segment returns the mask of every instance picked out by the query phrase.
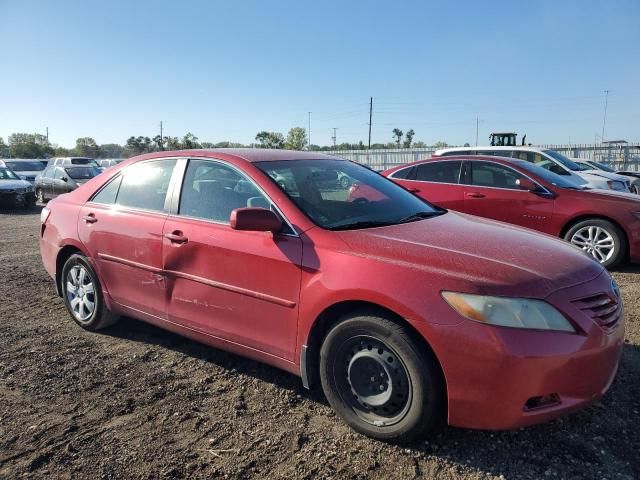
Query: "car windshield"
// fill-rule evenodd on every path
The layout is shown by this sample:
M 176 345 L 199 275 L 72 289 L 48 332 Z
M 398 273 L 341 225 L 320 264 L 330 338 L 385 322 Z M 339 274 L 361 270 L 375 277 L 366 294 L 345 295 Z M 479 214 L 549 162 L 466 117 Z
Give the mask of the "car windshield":
M 91 166 L 89 167 L 70 167 L 65 169 L 69 176 L 70 177 L 75 180 L 90 179 L 96 176 L 101 173 L 101 169 Z
M 0 168 L 0 180 L 18 180 L 21 178 L 17 175 L 12 171 L 6 168 Z
M 543 150 L 543 154 L 544 153 L 548 155 L 567 168 L 573 171 L 580 171 L 585 170 L 590 168 L 583 168 L 562 154 L 556 151 L 552 150 Z
M 6 161 L 6 166 L 10 169 L 16 171 L 43 171 L 43 166 L 39 161 L 27 162 L 18 162 Z
M 280 161 L 258 162 L 254 164 L 268 175 L 314 223 L 324 228 L 334 230 L 347 230 L 383 226 L 416 221 L 446 212 L 429 204 L 377 173 L 363 166 L 344 160 L 294 160 L 292 161 Z
M 608 166 L 599 162 L 593 161 L 589 161 L 588 163 L 592 165 L 596 168 L 603 171 L 611 173 L 615 173 L 615 170 Z
M 552 172 L 536 164 L 525 161 L 515 161 L 514 163 L 518 165 L 521 168 L 539 177 L 557 187 L 571 189 L 585 189 L 582 186 L 565 177 Z
M 93 165 L 98 166 L 97 162 L 93 159 L 85 158 L 73 158 L 69 160 L 72 165 Z

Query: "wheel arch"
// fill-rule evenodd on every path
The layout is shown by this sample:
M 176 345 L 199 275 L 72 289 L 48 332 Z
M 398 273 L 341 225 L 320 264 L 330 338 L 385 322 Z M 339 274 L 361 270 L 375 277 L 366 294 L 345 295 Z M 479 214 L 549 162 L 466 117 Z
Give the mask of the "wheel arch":
M 423 349 L 423 353 L 432 358 L 439 369 L 443 387 L 445 392 L 447 391 L 446 378 L 440 361 L 428 341 L 411 323 L 398 313 L 387 307 L 373 302 L 360 300 L 347 300 L 335 303 L 325 308 L 314 320 L 307 336 L 306 343 L 302 346 L 300 354 L 300 364 L 301 375 L 304 387 L 309 389 L 319 383 L 319 368 L 320 348 L 324 339 L 330 330 L 344 319 L 347 314 L 372 314 L 381 316 L 405 328 L 411 338 Z
M 611 223 L 617 227 L 624 236 L 625 246 L 624 258 L 629 258 L 630 252 L 629 234 L 625 228 L 621 223 L 614 219 L 605 215 L 595 214 L 581 214 L 581 215 L 574 217 L 565 223 L 560 232 L 560 236 L 563 240 L 567 233 L 573 226 L 582 221 L 589 219 L 603 220 Z

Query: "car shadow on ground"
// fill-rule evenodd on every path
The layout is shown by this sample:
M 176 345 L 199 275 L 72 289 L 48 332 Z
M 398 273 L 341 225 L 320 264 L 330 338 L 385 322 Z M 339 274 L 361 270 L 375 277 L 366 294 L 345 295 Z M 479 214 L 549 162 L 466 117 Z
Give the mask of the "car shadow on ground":
M 28 208 L 22 207 L 18 207 L 0 206 L 0 214 L 6 215 L 25 216 L 41 213 L 40 212 L 44 206 L 38 204 L 34 206 Z
M 585 478 L 592 469 L 611 472 L 609 463 L 615 462 L 615 472 L 624 472 L 620 478 L 634 478 L 634 473 L 640 473 L 640 464 L 624 439 L 616 440 L 620 432 L 632 425 L 633 420 L 629 418 L 629 410 L 636 401 L 628 384 L 636 377 L 635 373 L 640 367 L 640 349 L 637 345 L 625 344 L 620 370 L 612 388 L 601 401 L 581 411 L 548 423 L 510 431 L 491 432 L 442 426 L 425 440 L 403 447 L 417 455 L 443 458 L 461 467 L 474 469 L 498 476 L 519 472 L 528 478 L 535 472 L 558 471 L 562 477 L 571 472 L 571 478 Z M 275 385 L 299 395 L 306 399 L 328 406 L 327 400 L 319 387 L 309 390 L 304 389 L 298 377 L 270 366 L 205 345 L 145 323 L 125 317 L 115 326 L 102 332 L 107 335 L 172 350 L 193 358 L 212 363 L 231 372 L 238 372 Z M 602 416 L 607 416 L 607 421 L 603 422 Z M 608 456 L 602 456 L 605 448 Z

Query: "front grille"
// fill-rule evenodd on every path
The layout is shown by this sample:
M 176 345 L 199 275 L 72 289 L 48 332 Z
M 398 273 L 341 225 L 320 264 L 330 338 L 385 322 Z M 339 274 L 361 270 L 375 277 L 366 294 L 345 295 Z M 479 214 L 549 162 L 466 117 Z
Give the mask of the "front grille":
M 588 315 L 599 325 L 606 329 L 613 328 L 620 318 L 622 309 L 622 303 L 619 298 L 613 294 L 605 293 L 601 293 L 575 300 L 571 302 Z

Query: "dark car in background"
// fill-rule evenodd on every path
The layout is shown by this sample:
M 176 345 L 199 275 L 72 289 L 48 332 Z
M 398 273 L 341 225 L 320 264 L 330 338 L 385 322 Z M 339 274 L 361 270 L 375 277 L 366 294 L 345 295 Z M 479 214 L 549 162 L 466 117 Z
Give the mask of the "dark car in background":
M 488 156 L 460 156 L 437 157 L 390 169 L 383 174 L 421 197 L 441 207 L 522 226 L 563 238 L 591 255 L 606 267 L 612 267 L 627 258 L 634 262 L 640 262 L 640 199 L 634 194 L 609 190 L 586 189 L 563 177 L 526 160 Z M 353 201 L 359 195 L 368 198 L 361 188 L 352 193 Z
M 48 159 L 47 166 L 53 166 L 51 165 L 67 167 L 68 166 L 78 166 L 82 165 L 89 166 L 99 167 L 98 163 L 95 159 L 86 157 L 57 157 Z
M 0 206 L 4 207 L 9 206 L 19 206 L 30 207 L 35 204 L 35 198 L 32 185 L 27 181 L 22 179 L 13 171 L 5 167 L 0 167 Z
M 15 173 L 22 179 L 27 181 L 33 184 L 37 176 L 44 170 L 45 166 L 39 159 L 5 159 L 0 161 L 0 167 L 5 167 L 11 170 Z
M 71 192 L 87 181 L 100 174 L 102 170 L 98 166 L 91 164 L 86 165 L 68 166 L 64 166 L 50 165 L 36 178 L 34 186 L 35 193 L 37 200 L 41 203 L 65 193 Z

